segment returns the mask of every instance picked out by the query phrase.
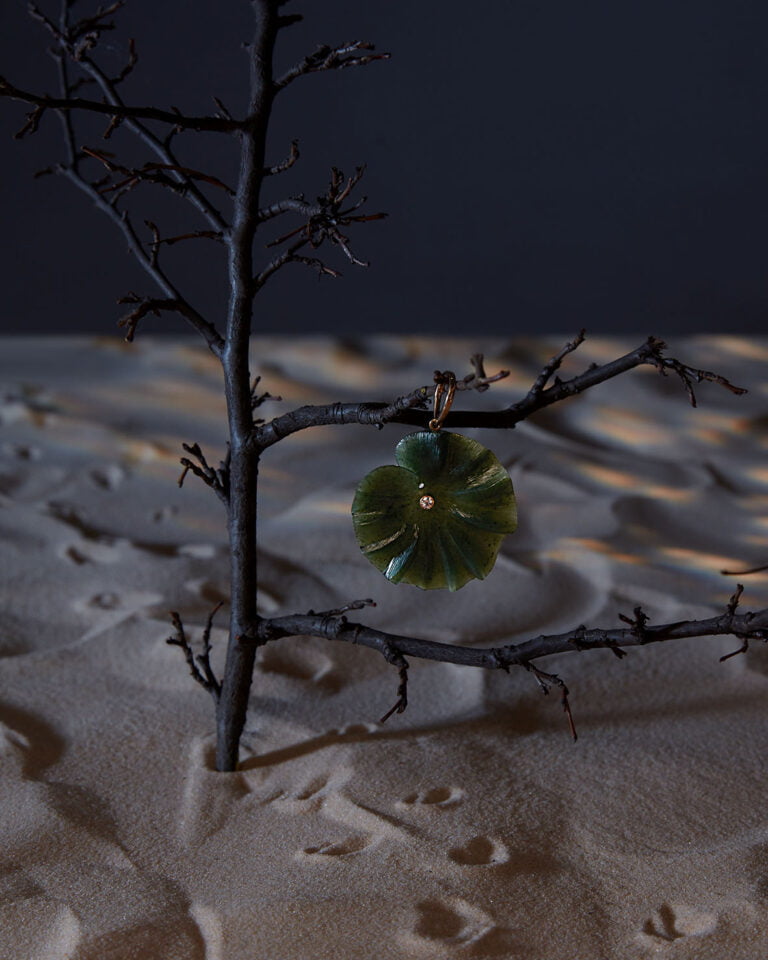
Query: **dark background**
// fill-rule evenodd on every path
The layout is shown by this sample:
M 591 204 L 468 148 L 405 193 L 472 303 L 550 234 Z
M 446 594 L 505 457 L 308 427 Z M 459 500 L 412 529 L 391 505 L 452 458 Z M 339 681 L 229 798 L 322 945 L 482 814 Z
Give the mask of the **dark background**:
M 348 171 L 366 161 L 366 211 L 388 210 L 390 218 L 355 228 L 352 246 L 372 267 L 355 268 L 333 249 L 325 257 L 344 277 L 321 281 L 305 267 L 287 266 L 258 299 L 255 328 L 260 332 L 569 333 L 580 327 L 602 333 L 768 332 L 768 7 L 763 0 L 520 0 L 513 2 L 294 0 L 284 12 L 304 12 L 306 21 L 283 32 L 278 61 L 286 67 L 321 43 L 368 38 L 393 55 L 390 62 L 299 79 L 278 101 L 270 136 L 270 161 L 286 156 L 291 138 L 299 138 L 303 158 L 289 173 L 269 179 L 266 200 L 303 192 L 311 199 L 324 189 L 331 164 Z M 46 115 L 38 134 L 17 143 L 10 135 L 23 124 L 25 106 L 0 100 L 0 203 L 3 245 L 1 332 L 110 333 L 122 311 L 114 301 L 129 290 L 156 293 L 115 230 L 69 183 L 55 176 L 32 180 L 32 173 L 63 156 L 56 115 Z M 246 2 L 132 0 L 118 16 L 120 29 L 103 40 L 107 62 L 122 63 L 127 37 L 136 37 L 141 62 L 122 92 L 128 102 L 212 113 L 211 93 L 235 112 L 243 108 L 247 91 L 246 56 L 240 45 L 251 34 L 250 5 Z M 48 35 L 26 16 L 25 3 L 3 0 L 0 15 L 0 72 L 21 88 L 56 93 L 55 67 L 45 52 Z M 198 239 L 166 250 L 165 263 L 196 306 L 217 322 L 224 313 L 223 248 Z M 226 136 L 185 133 L 175 143 L 184 161 L 234 182 L 237 144 Z M 205 225 L 157 187 L 145 186 L 134 192 L 140 217 L 153 216 L 167 236 Z M 128 131 L 102 142 L 104 119 L 85 123 L 79 142 L 115 151 L 131 163 L 153 158 L 134 148 Z M 169 316 L 145 323 L 152 332 L 184 332 L 183 321 Z M 265 232 L 262 242 L 301 223 L 286 215 Z

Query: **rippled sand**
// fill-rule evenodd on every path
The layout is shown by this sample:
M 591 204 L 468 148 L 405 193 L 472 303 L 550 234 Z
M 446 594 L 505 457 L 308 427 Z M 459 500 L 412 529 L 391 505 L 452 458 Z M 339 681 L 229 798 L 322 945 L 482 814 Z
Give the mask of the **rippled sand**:
M 169 609 L 179 610 L 196 639 L 212 606 L 227 595 L 227 565 L 222 510 L 216 498 L 192 476 L 178 489 L 180 442 L 199 442 L 213 461 L 224 453 L 224 409 L 217 361 L 193 342 L 143 339 L 131 347 L 110 339 L 0 341 L 0 765 L 0 957 L 4 960 L 402 960 L 406 958 L 530 958 L 534 960 L 628 960 L 657 957 L 762 960 L 768 955 L 768 648 L 718 662 L 739 644 L 732 638 L 699 639 L 635 649 L 621 662 L 606 651 L 559 656 L 542 665 L 566 679 L 580 739 L 572 744 L 557 696 L 546 697 L 523 670 L 508 675 L 413 661 L 409 709 L 383 726 L 375 722 L 395 701 L 397 674 L 372 651 L 305 638 L 267 647 L 256 673 L 240 772 L 223 776 L 211 770 L 211 700 L 190 678 L 178 649 L 167 646 Z M 507 433 L 471 431 L 507 465 L 518 495 L 521 528 L 506 540 L 492 575 L 453 594 L 390 584 L 361 556 L 348 513 L 357 481 L 374 466 L 393 462 L 394 445 L 409 428 L 324 427 L 293 436 L 266 452 L 260 478 L 260 604 L 265 613 L 326 609 L 362 596 L 379 604 L 359 617 L 375 627 L 451 642 L 497 644 L 578 626 L 610 626 L 640 603 L 654 622 L 711 616 L 724 607 L 735 582 L 719 572 L 768 562 L 768 341 L 726 337 L 676 341 L 669 352 L 750 388 L 745 398 L 702 383 L 695 411 L 678 382 L 645 367 L 555 407 Z M 484 348 L 489 372 L 507 366 L 512 375 L 481 397 L 462 397 L 462 406 L 501 407 L 522 395 L 557 341 L 442 341 L 382 338 L 356 342 L 264 339 L 254 343 L 254 370 L 282 401 L 262 407 L 265 417 L 307 402 L 389 399 L 429 381 L 435 367 L 467 373 L 469 355 Z M 567 362 L 563 377 L 622 354 L 642 341 L 589 340 Z M 768 573 L 744 577 L 746 609 L 768 606 Z M 224 612 L 213 634 L 217 670 L 224 644 Z

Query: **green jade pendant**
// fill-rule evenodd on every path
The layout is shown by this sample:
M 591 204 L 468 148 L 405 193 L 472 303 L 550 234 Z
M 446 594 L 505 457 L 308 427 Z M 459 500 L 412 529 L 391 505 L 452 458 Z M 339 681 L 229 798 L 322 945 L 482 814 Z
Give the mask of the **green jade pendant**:
M 409 434 L 398 443 L 395 454 L 398 465 L 378 466 L 360 482 L 351 508 L 356 538 L 364 554 L 391 581 L 409 583 L 423 589 L 459 589 L 472 579 L 484 579 L 493 568 L 503 537 L 517 528 L 517 514 L 513 485 L 505 469 L 492 452 L 474 440 L 457 434 L 438 431 Z

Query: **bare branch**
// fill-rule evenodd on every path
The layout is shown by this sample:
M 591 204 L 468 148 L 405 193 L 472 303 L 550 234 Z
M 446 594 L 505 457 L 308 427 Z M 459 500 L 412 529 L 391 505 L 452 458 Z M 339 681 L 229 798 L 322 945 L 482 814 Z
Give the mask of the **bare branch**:
M 488 376 L 485 370 L 484 363 L 484 355 L 481 353 L 476 353 L 470 358 L 470 362 L 475 372 L 464 377 L 464 384 L 479 392 L 484 392 L 489 389 L 491 384 L 509 376 L 509 370 L 502 370 L 492 376 Z
M 317 204 L 310 204 L 301 197 L 287 198 L 260 210 L 257 216 L 260 223 L 288 212 L 294 212 L 306 217 L 306 223 L 271 241 L 267 246 L 272 247 L 297 237 L 287 251 L 269 263 L 254 279 L 253 289 L 256 293 L 271 276 L 286 264 L 292 262 L 301 262 L 318 270 L 320 276 L 327 275 L 337 277 L 341 274 L 316 258 L 297 257 L 297 252 L 308 244 L 315 250 L 326 241 L 339 246 L 349 261 L 358 266 L 368 266 L 367 262 L 356 258 L 349 247 L 349 238 L 341 232 L 340 228 L 356 223 L 378 220 L 387 217 L 385 213 L 360 215 L 355 212 L 367 198 L 362 198 L 347 208 L 343 207 L 351 192 L 363 176 L 365 167 L 357 167 L 354 175 L 346 178 L 341 170 L 334 167 L 331 172 L 331 181 L 324 195 L 317 197 Z
M 268 392 L 259 393 L 258 389 L 261 379 L 258 375 L 253 381 L 251 385 L 251 409 L 254 411 L 264 403 L 270 400 L 277 402 L 283 401 L 281 396 L 274 396 Z M 263 420 L 255 420 L 253 424 L 263 423 Z
M 14 139 L 22 139 L 28 134 L 34 134 L 38 130 L 40 122 L 45 112 L 45 108 L 38 105 L 35 109 L 26 114 L 26 118 L 25 122 L 14 135 Z
M 214 176 L 191 168 L 167 163 L 147 162 L 138 168 L 130 168 L 114 161 L 112 154 L 86 146 L 81 148 L 81 153 L 102 163 L 110 174 L 119 174 L 124 178 L 116 182 L 107 181 L 100 189 L 101 194 L 116 193 L 124 193 L 143 182 L 157 184 L 168 188 L 182 196 L 186 196 L 190 180 L 202 181 L 225 191 L 230 195 L 234 195 L 231 188 Z M 164 171 L 181 174 L 179 178 L 169 177 Z
M 212 352 L 218 356 L 223 346 L 223 340 L 213 326 L 205 320 L 180 296 L 165 298 L 140 297 L 132 292 L 116 301 L 120 303 L 137 304 L 137 309 L 118 321 L 118 325 L 127 329 L 126 339 L 129 343 L 134 339 L 136 328 L 141 319 L 151 313 L 158 317 L 162 311 L 170 311 L 179 313 L 203 336 Z
M 287 264 L 295 261 L 297 252 L 301 249 L 306 246 L 309 241 L 305 239 L 300 239 L 281 254 L 268 263 L 254 279 L 251 288 L 253 297 L 263 287 L 270 278 Z
M 117 209 L 115 198 L 108 202 L 100 193 L 105 181 L 91 183 L 81 175 L 80 166 L 83 154 L 76 149 L 71 110 L 59 110 L 70 162 L 55 166 L 52 171 L 64 176 L 91 199 L 98 209 L 105 213 L 122 232 L 132 253 L 157 284 L 164 297 L 139 297 L 132 293 L 122 301 L 135 305 L 136 309 L 121 324 L 127 328 L 127 339 L 132 339 L 139 321 L 148 314 L 164 310 L 173 310 L 180 313 L 204 338 L 212 352 L 220 356 L 224 341 L 214 326 L 202 317 L 187 301 L 157 264 L 157 245 L 147 254 L 127 214 Z M 65 54 L 73 55 L 69 45 L 69 37 L 79 34 L 83 22 L 70 28 L 68 22 L 69 4 L 64 0 L 60 26 L 55 25 L 36 10 L 37 16 L 60 41 L 60 47 L 53 52 L 59 68 L 59 79 L 63 98 L 67 100 L 71 87 Z M 93 66 L 96 79 L 102 78 L 106 91 L 115 91 L 110 81 Z M 119 3 L 107 9 L 99 8 L 96 18 L 100 23 L 104 15 L 119 8 Z M 94 154 L 105 166 L 114 165 L 107 154 Z M 119 102 L 118 94 L 113 92 L 109 95 Z
M 181 487 L 187 472 L 191 472 L 214 490 L 216 494 L 226 506 L 229 502 L 229 480 L 228 471 L 223 464 L 218 470 L 209 465 L 198 443 L 188 444 L 182 443 L 183 449 L 193 457 L 195 462 L 183 456 L 180 461 L 184 469 L 177 484 Z
M 298 213 L 308 219 L 322 214 L 323 210 L 318 204 L 311 204 L 301 197 L 293 197 L 277 201 L 258 211 L 257 216 L 258 222 L 262 223 L 288 212 Z M 283 240 L 297 233 L 304 228 L 301 227 L 282 238 Z M 270 246 L 278 244 L 281 240 L 270 242 Z
M 202 653 L 195 656 L 187 637 L 179 613 L 173 610 L 170 614 L 175 633 L 166 640 L 167 644 L 179 646 L 183 650 L 192 678 L 211 694 L 215 704 L 219 701 L 222 686 L 215 676 L 210 664 L 210 637 L 214 616 L 222 604 L 218 603 L 211 612 L 207 619 L 203 634 Z
M 159 317 L 162 311 L 182 312 L 182 306 L 179 300 L 168 298 L 164 299 L 160 298 L 142 297 L 130 292 L 125 296 L 116 301 L 121 304 L 137 304 L 136 308 L 118 321 L 118 326 L 126 330 L 125 340 L 130 343 L 134 340 L 137 327 L 140 321 L 150 313 Z
M 118 85 L 121 83 L 132 73 L 138 62 L 138 54 L 136 48 L 135 39 L 129 38 L 129 53 L 127 63 L 120 72 L 114 79 L 113 84 Z
M 165 139 L 161 139 L 146 125 L 135 119 L 125 119 L 125 125 L 142 139 L 168 167 L 172 176 L 178 178 L 185 188 L 184 196 L 197 208 L 214 228 L 225 233 L 228 229 L 228 224 L 220 212 L 190 178 L 184 175 L 183 170 L 170 146 L 171 138 L 182 129 L 178 126 L 172 127 Z M 91 59 L 86 57 L 78 64 L 100 87 L 109 102 L 119 105 L 123 103 L 114 83 Z
M 383 724 L 395 713 L 403 713 L 407 707 L 408 703 L 407 691 L 408 679 L 408 664 L 406 659 L 398 651 L 391 649 L 383 651 L 387 661 L 398 668 L 399 682 L 397 693 L 397 698 L 395 704 L 380 718 L 379 722 Z
M 146 253 L 138 236 L 127 214 L 118 210 L 104 199 L 95 187 L 83 178 L 75 167 L 60 165 L 55 171 L 65 176 L 92 199 L 95 205 L 111 219 L 124 234 L 131 252 L 158 285 L 168 300 L 174 301 L 174 309 L 182 315 L 205 340 L 214 355 L 220 356 L 225 342 L 213 324 L 208 321 L 191 306 L 157 264 L 156 259 Z M 124 299 L 122 302 L 137 303 L 144 298 Z M 129 298 L 137 296 L 129 293 Z M 149 311 L 144 311 L 143 316 Z
M 63 98 L 68 99 L 77 88 L 87 82 L 94 82 L 100 87 L 106 102 L 118 107 L 104 135 L 107 139 L 119 124 L 124 123 L 146 143 L 172 171 L 171 176 L 178 179 L 185 188 L 181 192 L 206 218 L 213 228 L 225 233 L 229 227 L 221 213 L 189 177 L 185 175 L 169 145 L 173 136 L 184 128 L 179 123 L 179 111 L 172 111 L 173 125 L 164 140 L 159 137 L 139 119 L 117 114 L 128 109 L 116 88 L 134 67 L 137 58 L 134 41 L 130 39 L 128 63 L 117 77 L 110 78 L 87 53 L 95 44 L 90 42 L 84 47 L 80 40 L 85 33 L 94 38 L 94 27 L 111 28 L 113 24 L 104 24 L 104 18 L 119 9 L 122 3 L 116 3 L 107 8 L 100 8 L 94 18 L 86 18 L 71 26 L 68 21 L 70 3 L 64 0 L 61 23 L 57 26 L 32 5 L 31 10 L 33 17 L 43 23 L 52 35 L 59 47 L 53 52 L 60 63 L 61 90 Z M 65 136 L 70 144 L 70 163 L 76 167 L 76 155 L 71 120 L 71 111 L 59 111 L 67 131 Z M 63 61 L 69 56 L 87 76 L 75 83 L 70 83 Z M 97 28 L 95 38 L 99 39 Z
M 633 634 L 641 645 L 648 642 L 648 634 L 646 627 L 649 619 L 640 606 L 634 607 L 634 619 L 627 616 L 621 613 L 618 614 L 620 620 L 630 625 Z
M 32 104 L 43 109 L 95 112 L 121 119 L 147 119 L 171 124 L 176 127 L 201 131 L 234 132 L 243 128 L 243 122 L 220 117 L 204 116 L 189 116 L 152 107 L 130 106 L 119 104 L 113 104 L 73 97 L 54 97 L 36 94 L 16 87 L 4 78 L 0 76 L 0 96 Z
M 548 696 L 551 684 L 557 686 L 561 692 L 561 704 L 566 716 L 571 737 L 574 743 L 578 738 L 569 700 L 569 691 L 564 681 L 558 675 L 545 672 L 532 663 L 528 662 L 524 664 L 526 669 L 534 675 L 543 693 Z
M 265 168 L 264 173 L 265 176 L 277 175 L 291 168 L 296 163 L 300 156 L 297 140 L 292 140 L 289 156 L 286 159 L 275 165 Z
M 577 337 L 548 363 L 524 398 L 505 409 L 494 411 L 464 411 L 452 409 L 445 421 L 446 428 L 511 428 L 539 410 L 577 394 L 641 365 L 648 364 L 661 369 L 663 373 L 679 365 L 690 371 L 694 369 L 662 355 L 663 342 L 652 337 L 633 351 L 611 362 L 601 365 L 593 364 L 583 373 L 564 381 L 558 379 L 546 389 L 536 388 L 536 384 L 545 383 L 556 369 L 555 362 L 574 350 L 581 340 Z M 255 438 L 256 445 L 260 450 L 297 431 L 319 425 L 354 423 L 381 426 L 389 422 L 403 423 L 426 428 L 430 418 L 426 404 L 434 391 L 433 387 L 425 386 L 391 402 L 336 403 L 323 406 L 306 406 L 279 417 L 260 428 Z M 506 372 L 495 377 L 473 380 L 473 374 L 457 382 L 457 389 L 482 389 Z M 705 379 L 720 384 L 735 393 L 745 393 L 745 389 L 735 386 L 716 374 L 695 370 Z
M 71 26 L 66 22 L 62 25 L 57 25 L 49 18 L 33 3 L 28 4 L 28 9 L 32 18 L 38 20 L 47 28 L 54 38 L 60 41 L 66 39 L 73 47 L 73 51 L 81 56 L 96 46 L 102 32 L 114 30 L 116 26 L 114 22 L 106 20 L 124 6 L 124 0 L 118 0 L 107 7 L 99 7 L 94 15 L 90 17 L 85 17 Z M 65 9 L 68 10 L 73 4 L 67 0 Z
M 145 224 L 150 230 L 153 236 L 153 240 L 150 245 L 150 264 L 153 269 L 157 270 L 159 266 L 158 260 L 159 256 L 160 240 L 160 234 L 159 229 L 155 223 L 145 218 Z
M 319 46 L 314 53 L 310 54 L 275 81 L 274 86 L 275 92 L 279 92 L 300 76 L 327 70 L 342 69 L 349 67 L 364 65 L 377 60 L 388 60 L 392 54 L 386 53 L 365 53 L 375 50 L 375 45 L 365 41 L 348 41 L 336 47 L 324 45 Z
M 534 400 L 540 397 L 549 380 L 552 376 L 559 368 L 564 358 L 570 353 L 576 350 L 580 344 L 585 340 L 586 332 L 583 328 L 572 341 L 566 343 L 564 347 L 547 362 L 529 391 L 526 399 Z
M 546 693 L 550 684 L 561 689 L 561 700 L 573 739 L 576 735 L 568 698 L 568 689 L 560 677 L 543 671 L 534 661 L 556 654 L 604 649 L 623 655 L 625 648 L 678 639 L 732 635 L 742 639 L 742 647 L 729 656 L 745 652 L 750 640 L 768 641 L 768 609 L 738 614 L 737 607 L 741 592 L 739 588 L 727 605 L 724 614 L 707 619 L 692 620 L 649 626 L 647 617 L 636 609 L 634 621 L 621 616 L 632 625 L 626 628 L 588 629 L 582 626 L 562 634 L 536 637 L 500 647 L 462 646 L 391 634 L 349 621 L 341 613 L 355 605 L 324 613 L 299 614 L 259 620 L 249 632 L 256 646 L 292 636 L 310 636 L 362 645 L 377 651 L 401 670 L 401 684 L 396 705 L 382 720 L 406 708 L 407 699 L 403 666 L 407 667 L 406 656 L 467 666 L 508 671 L 512 667 L 521 667 L 532 673 Z M 369 601 L 358 601 L 363 606 Z
M 219 231 L 200 230 L 192 232 L 165 238 L 161 238 L 156 241 L 156 245 L 165 245 L 170 246 L 182 241 L 193 239 L 208 239 L 220 242 L 223 240 L 223 234 Z
M 323 261 L 318 258 L 301 256 L 292 256 L 292 262 L 303 264 L 317 271 L 320 278 L 324 276 L 329 276 L 333 278 L 338 278 L 342 276 L 341 272 L 326 265 Z
M 212 98 L 218 109 L 220 115 L 228 119 L 233 119 L 233 116 L 229 110 L 224 104 L 219 97 L 213 96 Z
M 745 394 L 747 390 L 731 384 L 727 379 L 713 372 L 690 367 L 673 358 L 666 358 L 658 354 L 651 360 L 664 376 L 669 369 L 680 378 L 684 385 L 688 394 L 691 406 L 696 407 L 697 402 L 693 387 L 693 382 L 700 383 L 704 381 L 715 382 L 737 395 Z

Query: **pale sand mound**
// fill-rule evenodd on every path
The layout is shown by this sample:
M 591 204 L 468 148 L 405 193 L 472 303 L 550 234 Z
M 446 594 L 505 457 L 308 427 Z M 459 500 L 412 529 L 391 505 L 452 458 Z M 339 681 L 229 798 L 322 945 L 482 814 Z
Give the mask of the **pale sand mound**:
M 223 451 L 223 406 L 216 360 L 193 344 L 146 339 L 129 348 L 114 341 L 3 341 L 0 356 L 0 541 L 4 596 L 0 616 L 0 858 L 0 959 L 5 960 L 356 960 L 484 958 L 615 960 L 657 957 L 762 960 L 768 955 L 768 649 L 718 663 L 738 642 L 705 638 L 633 651 L 621 663 L 607 651 L 561 656 L 544 665 L 567 679 L 580 739 L 571 743 L 557 696 L 543 697 L 531 677 L 412 662 L 409 711 L 382 726 L 375 722 L 395 700 L 397 674 L 372 651 L 300 638 L 266 648 L 257 671 L 241 770 L 225 776 L 211 771 L 213 717 L 209 697 L 191 681 L 179 650 L 166 645 L 169 609 L 178 609 L 196 639 L 211 607 L 226 595 L 227 567 L 221 505 L 194 477 L 177 489 L 179 442 L 198 441 L 214 461 Z M 348 512 L 356 484 L 369 469 L 388 462 L 405 428 L 329 427 L 296 435 L 266 453 L 261 474 L 261 605 L 268 613 L 326 609 L 358 597 L 375 597 L 379 606 L 360 615 L 372 625 L 440 640 L 494 644 L 584 624 L 608 627 L 639 603 L 656 622 L 711 615 L 723 607 L 735 584 L 718 570 L 768 562 L 768 487 L 765 365 L 768 343 L 724 338 L 675 343 L 673 353 L 751 388 L 743 399 L 706 384 L 693 411 L 676 381 L 638 370 L 542 414 L 508 434 L 473 432 L 508 466 L 518 493 L 521 529 L 506 540 L 494 573 L 454 594 L 389 584 L 358 552 Z M 521 395 L 556 342 L 377 340 L 353 344 L 257 340 L 254 368 L 284 401 L 265 415 L 306 402 L 389 398 L 428 381 L 435 367 L 466 373 L 469 354 L 485 348 L 489 370 L 509 366 L 513 375 L 473 403 L 497 408 Z M 568 364 L 573 372 L 632 349 L 634 342 L 588 341 Z M 768 576 L 746 577 L 745 608 L 768 606 Z M 220 669 L 224 612 L 213 635 Z

